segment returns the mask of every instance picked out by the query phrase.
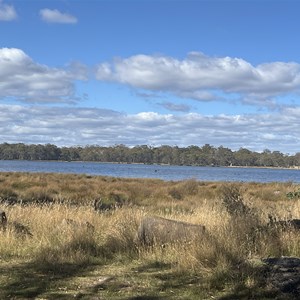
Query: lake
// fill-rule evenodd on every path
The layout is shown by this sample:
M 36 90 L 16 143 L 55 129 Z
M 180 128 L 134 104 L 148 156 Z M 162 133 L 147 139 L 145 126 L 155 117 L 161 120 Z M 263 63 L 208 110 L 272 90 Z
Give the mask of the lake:
M 288 170 L 284 169 L 252 168 L 209 167 L 183 166 L 155 165 L 131 164 L 98 163 L 96 162 L 70 162 L 44 161 L 0 160 L 0 172 L 36 172 L 59 173 L 69 173 L 93 175 L 109 176 L 125 178 L 156 178 L 169 181 L 174 180 L 195 179 L 201 181 L 225 181 L 248 182 L 289 182 L 300 183 L 300 170 L 292 169 Z

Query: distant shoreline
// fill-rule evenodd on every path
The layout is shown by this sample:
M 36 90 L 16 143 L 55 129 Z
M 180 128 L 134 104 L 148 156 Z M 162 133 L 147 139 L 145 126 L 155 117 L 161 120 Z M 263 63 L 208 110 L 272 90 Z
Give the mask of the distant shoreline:
M 278 167 L 262 166 L 225 166 L 223 167 L 234 168 L 250 168 L 267 169 L 276 169 L 293 170 L 300 170 L 300 166 L 286 167 Z
M 128 162 L 110 162 L 106 161 L 106 162 L 101 161 L 69 160 L 71 161 L 63 160 L 28 160 L 24 159 L 24 160 L 20 159 L 8 160 L 1 160 L 0 158 L 0 162 L 3 161 L 18 161 L 39 162 L 44 162 L 65 163 L 93 163 L 108 164 L 139 165 L 144 165 L 163 166 L 167 166 L 188 167 L 203 167 L 220 168 L 218 167 L 227 168 L 246 168 L 267 169 L 274 169 L 295 170 L 300 170 L 300 166 L 283 167 L 277 166 L 279 167 L 267 166 L 244 166 L 232 165 L 228 166 L 218 165 L 179 165 L 175 164 L 159 163 L 150 163 Z

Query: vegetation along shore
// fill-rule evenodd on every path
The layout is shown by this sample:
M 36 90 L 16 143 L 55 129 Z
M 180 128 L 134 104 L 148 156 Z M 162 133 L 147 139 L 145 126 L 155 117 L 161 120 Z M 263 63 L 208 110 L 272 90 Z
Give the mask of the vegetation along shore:
M 21 143 L 13 144 L 4 143 L 0 145 L 0 160 L 49 160 L 72 161 L 90 161 L 105 162 L 128 163 L 156 164 L 179 165 L 208 166 L 236 166 L 273 167 L 296 168 L 300 167 L 300 152 L 293 154 L 284 154 L 279 151 L 273 151 L 266 149 L 262 152 L 251 151 L 245 148 L 240 148 L 237 152 L 222 146 L 216 147 L 206 144 L 201 147 L 193 145 L 187 147 L 183 147 L 163 145 L 158 147 L 154 147 L 146 145 L 135 146 L 130 148 L 123 145 L 118 145 L 107 147 L 96 145 L 92 145 L 83 147 L 79 146 L 69 147 L 58 147 L 52 144 L 38 145 L 33 144 L 29 145 Z
M 0 180 L 0 299 L 174 299 L 298 299 L 300 294 L 300 223 L 300 187 L 292 182 L 280 183 L 245 183 L 203 182 L 194 180 L 176 181 L 164 181 L 156 179 L 124 179 L 108 177 L 67 174 L 25 173 L 1 172 Z M 197 236 L 193 238 L 189 235 L 194 230 Z M 165 234 L 168 229 L 170 234 Z

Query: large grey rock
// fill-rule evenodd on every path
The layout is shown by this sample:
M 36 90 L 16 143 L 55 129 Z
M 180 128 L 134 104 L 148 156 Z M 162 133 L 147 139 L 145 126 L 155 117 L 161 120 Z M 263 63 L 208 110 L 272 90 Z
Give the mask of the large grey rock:
M 158 244 L 162 245 L 170 243 L 181 242 L 186 242 L 194 240 L 203 237 L 205 230 L 205 226 L 190 223 L 167 219 L 159 217 L 153 216 L 147 216 L 142 219 L 138 229 L 137 236 L 137 244 L 150 245 Z

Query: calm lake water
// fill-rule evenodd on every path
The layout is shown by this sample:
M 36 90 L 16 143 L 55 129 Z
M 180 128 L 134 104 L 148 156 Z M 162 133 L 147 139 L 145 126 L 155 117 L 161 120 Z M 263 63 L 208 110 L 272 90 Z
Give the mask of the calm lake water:
M 0 160 L 0 172 L 36 172 L 59 173 L 68 173 L 109 176 L 127 178 L 156 178 L 166 180 L 174 180 L 195 179 L 201 181 L 228 181 L 251 182 L 289 182 L 300 183 L 300 170 L 271 169 L 263 168 L 237 168 L 215 167 L 172 166 L 160 165 L 124 164 L 101 163 L 93 162 L 65 162 L 33 161 L 8 161 Z

